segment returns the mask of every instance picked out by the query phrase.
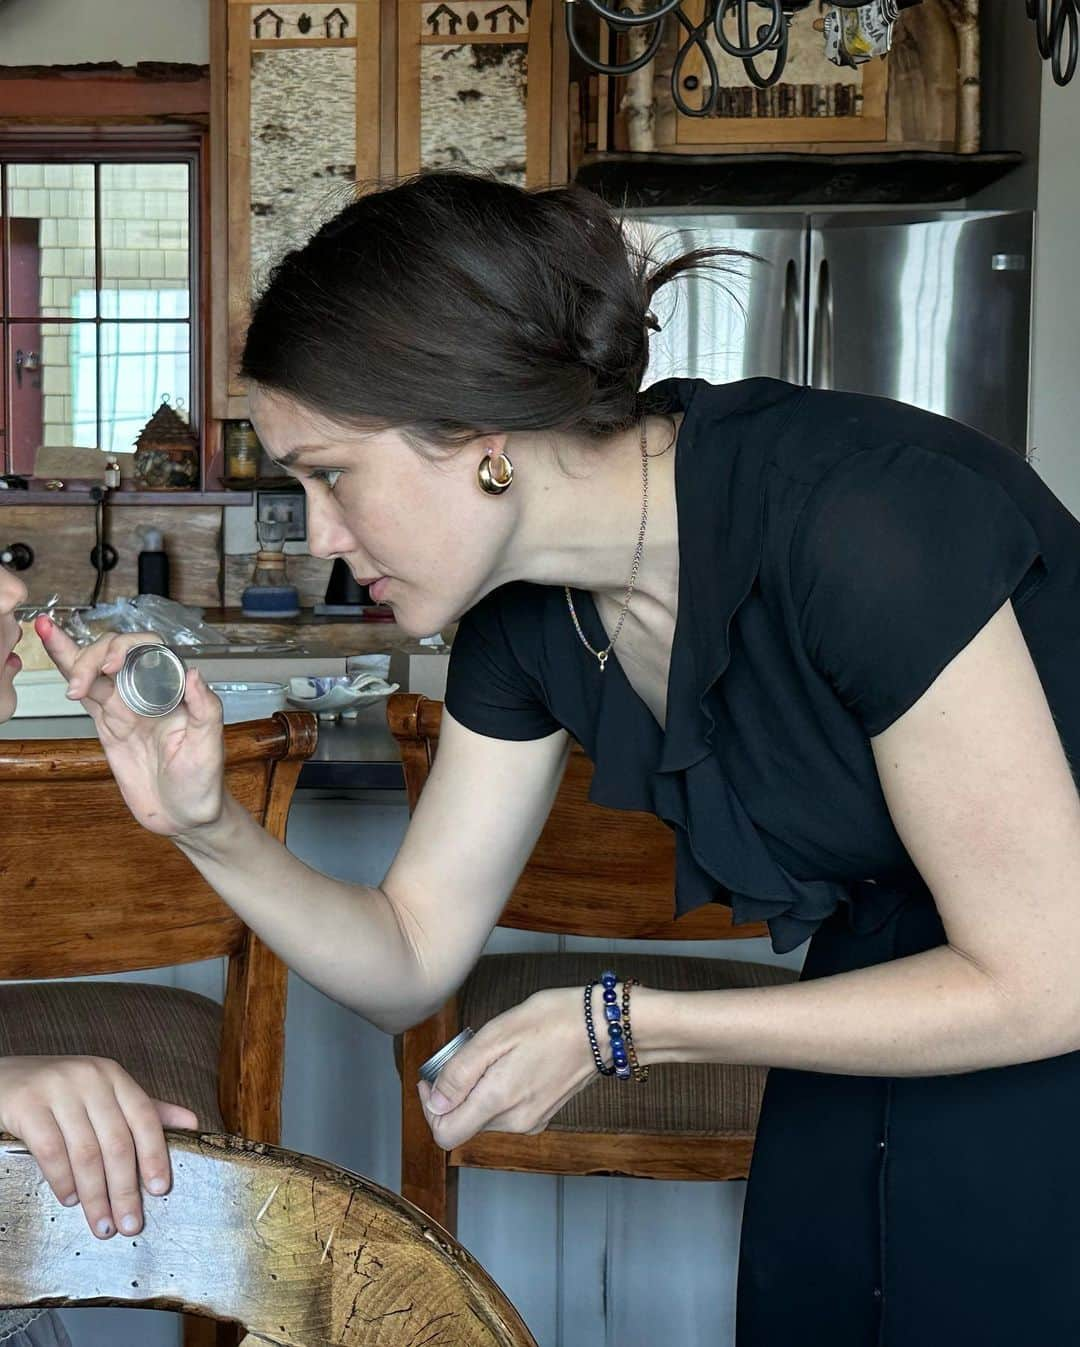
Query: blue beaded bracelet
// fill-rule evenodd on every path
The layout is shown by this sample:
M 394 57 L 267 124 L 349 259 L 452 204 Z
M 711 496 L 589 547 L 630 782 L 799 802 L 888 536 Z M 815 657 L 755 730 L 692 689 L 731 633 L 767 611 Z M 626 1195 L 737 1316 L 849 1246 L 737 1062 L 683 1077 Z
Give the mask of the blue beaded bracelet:
M 584 1012 L 586 1031 L 597 1072 L 604 1076 L 614 1076 L 622 1080 L 630 1080 L 631 1070 L 624 1034 L 622 1015 L 615 989 L 619 978 L 610 969 L 601 974 L 600 984 L 603 989 L 602 995 L 604 1015 L 612 1052 L 613 1066 L 607 1066 L 604 1062 L 596 1035 L 592 1010 L 592 992 L 597 984 L 593 981 L 586 986 L 584 994 Z

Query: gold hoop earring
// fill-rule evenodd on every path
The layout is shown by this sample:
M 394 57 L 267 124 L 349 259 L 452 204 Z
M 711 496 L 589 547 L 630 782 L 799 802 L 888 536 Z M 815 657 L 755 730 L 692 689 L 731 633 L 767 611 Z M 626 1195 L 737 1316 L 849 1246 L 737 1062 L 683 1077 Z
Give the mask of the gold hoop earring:
M 496 455 L 484 455 L 477 469 L 477 476 L 480 487 L 486 493 L 492 495 L 501 495 L 511 486 L 514 478 L 514 467 L 507 454 L 503 452 Z M 492 470 L 497 462 L 500 468 L 497 473 Z

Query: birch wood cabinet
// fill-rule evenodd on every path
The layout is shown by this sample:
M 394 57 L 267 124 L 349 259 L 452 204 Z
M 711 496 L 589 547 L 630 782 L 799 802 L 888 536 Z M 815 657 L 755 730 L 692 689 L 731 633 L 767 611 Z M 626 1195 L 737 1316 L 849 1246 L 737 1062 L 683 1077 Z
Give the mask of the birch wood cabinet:
M 483 168 L 510 182 L 534 186 L 566 180 L 566 52 L 561 30 L 553 27 L 553 0 L 346 0 L 342 3 L 268 4 L 255 0 L 211 0 L 213 113 L 210 199 L 212 247 L 211 415 L 220 418 L 246 415 L 245 393 L 236 373 L 251 302 L 281 254 L 304 239 L 359 188 L 438 167 Z

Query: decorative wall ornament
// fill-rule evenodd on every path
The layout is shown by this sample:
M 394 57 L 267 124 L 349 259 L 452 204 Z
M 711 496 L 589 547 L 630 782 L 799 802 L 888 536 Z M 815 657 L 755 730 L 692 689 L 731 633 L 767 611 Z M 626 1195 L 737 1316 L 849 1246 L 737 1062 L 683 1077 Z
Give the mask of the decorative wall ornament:
M 352 1 L 341 5 L 297 4 L 282 3 L 271 6 L 255 3 L 251 4 L 251 35 L 257 42 L 275 41 L 294 43 L 300 41 L 346 40 L 353 37 L 356 31 L 356 2 Z
M 466 33 L 489 36 L 514 37 L 524 41 L 529 32 L 529 10 L 525 0 L 509 0 L 478 3 L 473 0 L 441 0 L 440 3 L 421 4 L 420 30 L 424 40 L 444 39 L 461 39 Z

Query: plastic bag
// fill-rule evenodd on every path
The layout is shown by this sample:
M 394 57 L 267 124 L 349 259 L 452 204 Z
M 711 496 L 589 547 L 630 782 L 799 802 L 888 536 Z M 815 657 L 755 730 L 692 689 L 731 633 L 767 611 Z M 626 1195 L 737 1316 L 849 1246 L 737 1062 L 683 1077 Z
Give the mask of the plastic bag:
M 121 599 L 86 610 L 74 610 L 66 616 L 62 625 L 79 645 L 85 645 L 105 634 L 113 632 L 128 633 L 148 632 L 161 636 L 167 645 L 181 648 L 230 647 L 252 644 L 236 637 L 228 637 L 202 620 L 202 611 L 156 595 L 143 595 L 133 599 Z

